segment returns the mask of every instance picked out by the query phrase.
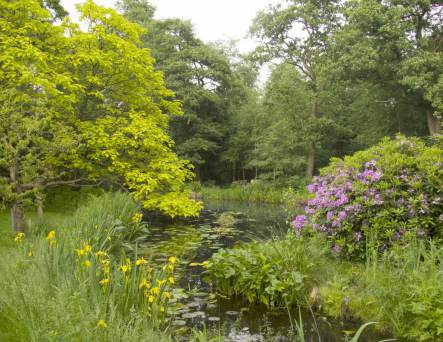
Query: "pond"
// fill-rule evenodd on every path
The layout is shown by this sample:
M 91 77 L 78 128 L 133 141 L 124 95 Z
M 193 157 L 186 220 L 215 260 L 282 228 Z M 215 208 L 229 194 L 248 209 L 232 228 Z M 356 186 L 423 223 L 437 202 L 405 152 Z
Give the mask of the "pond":
M 204 280 L 204 269 L 200 264 L 221 248 L 230 248 L 240 243 L 255 240 L 265 240 L 285 234 L 289 226 L 286 221 L 287 215 L 283 207 L 277 205 L 237 202 L 207 201 L 201 216 L 197 219 L 180 222 L 168 222 L 157 220 L 150 220 L 150 236 L 139 245 L 138 253 L 142 254 L 160 264 L 165 262 L 169 256 L 174 255 L 180 259 L 178 270 L 181 281 L 180 285 L 184 290 L 177 295 L 181 297 L 179 309 L 171 313 L 177 331 L 182 331 L 184 342 L 189 328 L 200 328 L 204 326 L 226 336 L 229 341 L 292 341 L 290 320 L 286 311 L 273 311 L 261 305 L 251 305 L 241 298 L 224 298 L 215 294 Z M 303 320 L 306 340 L 327 342 L 346 341 L 348 335 L 356 331 L 362 322 L 349 322 L 344 324 L 314 314 L 306 310 L 301 313 Z M 381 336 L 376 336 L 368 330 L 359 341 L 365 342 L 382 340 Z

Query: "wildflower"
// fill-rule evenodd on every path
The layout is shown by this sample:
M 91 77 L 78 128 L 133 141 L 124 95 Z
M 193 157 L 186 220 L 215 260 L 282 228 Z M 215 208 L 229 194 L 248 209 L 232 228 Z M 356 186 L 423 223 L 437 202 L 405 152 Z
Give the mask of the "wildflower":
M 19 233 L 17 233 L 14 239 L 15 242 L 18 243 L 24 242 L 23 241 L 25 237 L 25 234 L 21 232 Z
M 142 279 L 144 280 L 140 283 L 139 288 L 144 288 L 149 289 L 151 285 L 150 284 L 146 279 Z
M 159 287 L 155 287 L 151 289 L 150 292 L 152 295 L 158 295 L 160 291 Z
M 307 222 L 307 217 L 304 215 L 297 215 L 296 217 L 291 224 L 291 226 L 295 229 L 299 230 L 305 226 Z
M 104 329 L 107 328 L 107 324 L 105 320 L 101 319 L 100 319 L 97 324 L 97 327 Z
M 31 251 L 29 251 L 27 255 L 28 257 L 32 257 L 33 256 L 33 252 Z
M 99 283 L 101 286 L 105 286 L 109 284 L 110 281 L 109 278 L 103 278 L 103 279 L 99 281 Z
M 137 213 L 133 215 L 132 219 L 131 219 L 133 223 L 137 223 L 141 222 L 142 218 L 143 218 L 143 214 L 139 213 Z
M 175 284 L 175 281 L 173 277 L 169 277 L 168 280 L 170 284 Z
M 175 264 L 176 260 L 177 260 L 176 257 L 172 256 L 169 258 L 169 263 L 174 264 Z
M 164 293 L 164 297 L 169 300 L 171 297 L 171 293 L 167 291 L 165 292 Z
M 362 233 L 360 232 L 356 232 L 355 234 L 354 232 L 354 237 L 356 241 L 360 241 L 362 238 Z
M 84 249 L 75 249 L 75 253 L 76 252 L 78 257 L 81 257 L 85 255 L 86 253 Z
M 149 303 L 153 303 L 155 298 L 154 297 L 153 295 L 149 295 L 148 299 Z
M 56 232 L 53 230 L 51 230 L 48 234 L 46 238 L 46 239 L 50 245 L 51 245 L 55 244 L 56 240 L 55 242 Z
M 169 271 L 172 272 L 174 271 L 174 266 L 171 264 L 169 264 L 168 267 Z
M 126 265 L 122 265 L 121 264 L 120 269 L 125 275 L 130 269 L 130 266 Z
M 165 309 L 163 306 L 160 306 L 160 312 L 163 313 L 164 313 Z
M 95 253 L 95 257 L 97 258 L 101 258 L 109 256 L 107 255 L 108 254 L 102 251 L 99 251 Z
M 138 266 L 145 265 L 148 263 L 143 257 L 138 259 L 137 259 L 135 263 L 137 267 Z
M 92 248 L 89 244 L 85 243 L 84 245 L 83 243 L 83 250 L 87 253 L 91 251 L 92 249 Z
M 88 260 L 87 260 L 82 264 L 87 268 L 91 267 L 91 262 Z

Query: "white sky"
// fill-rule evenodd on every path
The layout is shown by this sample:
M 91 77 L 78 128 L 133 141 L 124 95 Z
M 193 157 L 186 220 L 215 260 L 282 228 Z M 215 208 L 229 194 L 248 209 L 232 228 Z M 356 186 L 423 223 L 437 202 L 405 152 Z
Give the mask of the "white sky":
M 197 36 L 206 42 L 224 40 L 239 40 L 238 47 L 241 52 L 250 52 L 255 46 L 254 41 L 249 38 L 245 39 L 250 25 L 253 19 L 258 11 L 267 8 L 269 4 L 275 4 L 281 2 L 278 0 L 150 0 L 149 2 L 156 7 L 156 18 L 174 18 L 189 19 L 193 23 Z M 80 0 L 61 0 L 62 5 L 68 10 L 72 19 L 76 20 L 77 16 L 75 13 L 75 4 L 83 2 Z M 108 7 L 113 7 L 115 0 L 94 0 L 100 5 Z

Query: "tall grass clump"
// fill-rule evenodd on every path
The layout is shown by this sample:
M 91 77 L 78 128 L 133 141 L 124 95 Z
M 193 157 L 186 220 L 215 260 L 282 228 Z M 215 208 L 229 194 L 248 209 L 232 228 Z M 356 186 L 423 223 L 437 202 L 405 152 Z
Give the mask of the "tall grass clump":
M 340 317 L 343 310 L 343 303 L 346 302 L 351 316 L 365 320 L 375 320 L 381 323 L 377 326 L 399 338 L 405 338 L 416 341 L 438 341 L 443 340 L 443 269 L 443 247 L 439 246 L 432 242 L 417 241 L 404 246 L 398 245 L 382 255 L 375 253 L 362 265 L 347 274 L 338 275 L 332 280 L 322 285 L 320 289 L 320 294 L 323 310 L 331 316 Z
M 206 200 L 218 200 L 241 201 L 272 203 L 282 203 L 285 189 L 277 188 L 269 184 L 258 183 L 256 184 L 238 185 L 234 185 L 225 188 L 217 187 L 203 187 L 199 190 L 199 194 Z
M 0 264 L 0 341 L 144 341 L 148 340 L 167 341 L 169 336 L 159 331 L 164 328 L 164 321 L 173 296 L 175 259 L 173 255 L 163 268 L 155 269 L 144 259 L 135 254 L 129 257 L 123 253 L 113 253 L 114 249 L 128 236 L 141 228 L 139 209 L 129 196 L 117 193 L 90 199 L 84 207 L 78 209 L 73 216 L 55 226 L 45 226 L 33 227 L 29 236 L 18 234 L 15 238 L 16 247 L 6 254 Z M 131 233 L 126 233 L 122 227 L 127 227 Z

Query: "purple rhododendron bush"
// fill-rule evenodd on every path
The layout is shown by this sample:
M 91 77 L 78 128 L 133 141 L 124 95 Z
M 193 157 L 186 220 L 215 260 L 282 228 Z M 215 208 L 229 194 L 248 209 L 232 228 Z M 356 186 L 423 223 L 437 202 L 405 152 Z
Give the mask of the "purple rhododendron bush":
M 334 252 L 343 256 L 364 258 L 367 250 L 383 251 L 395 244 L 410 242 L 411 240 L 432 238 L 437 239 L 443 238 L 443 151 L 441 139 L 428 144 L 419 139 L 400 136 L 394 139 L 385 139 L 380 144 L 342 159 L 333 159 L 328 167 L 321 170 L 321 175 L 314 178 L 308 189 L 312 196 L 304 210 L 305 214 L 296 216 L 291 225 L 298 234 L 309 228 L 327 235 L 331 243 Z

